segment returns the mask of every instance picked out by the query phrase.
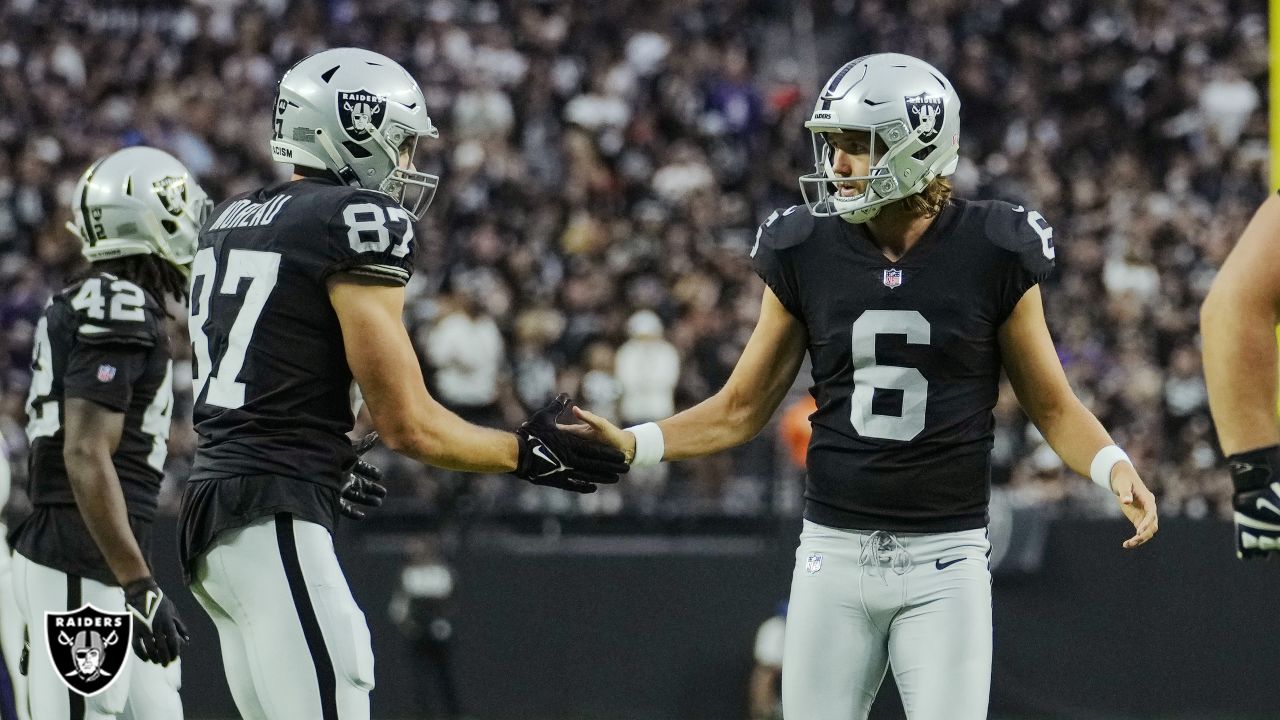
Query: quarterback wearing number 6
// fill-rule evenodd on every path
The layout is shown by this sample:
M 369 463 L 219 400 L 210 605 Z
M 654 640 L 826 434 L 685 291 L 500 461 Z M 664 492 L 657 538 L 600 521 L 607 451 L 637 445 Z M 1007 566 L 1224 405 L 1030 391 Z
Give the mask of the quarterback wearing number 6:
M 1070 389 L 1047 328 L 1038 285 L 1054 268 L 1053 229 L 1038 212 L 1004 202 L 952 199 L 948 177 L 957 168 L 960 100 L 944 75 L 920 59 L 880 53 L 846 63 L 825 83 L 809 122 L 815 149 L 815 172 L 799 179 L 806 204 L 774 212 L 759 230 L 751 258 L 765 285 L 759 321 L 727 384 L 711 398 L 670 418 L 623 430 L 583 410 L 578 432 L 614 443 L 637 466 L 716 453 L 743 443 L 761 431 L 794 381 L 807 350 L 811 358 L 816 409 L 809 452 L 804 523 L 793 576 L 783 664 L 783 714 L 805 720 L 865 719 L 887 669 L 891 667 L 910 720 L 982 720 L 987 714 L 992 654 L 991 586 L 986 533 L 990 459 L 1000 371 L 1006 371 L 1025 411 L 1066 464 L 1112 492 L 1136 530 L 1122 547 L 1137 548 L 1157 530 L 1156 502 L 1125 454 Z

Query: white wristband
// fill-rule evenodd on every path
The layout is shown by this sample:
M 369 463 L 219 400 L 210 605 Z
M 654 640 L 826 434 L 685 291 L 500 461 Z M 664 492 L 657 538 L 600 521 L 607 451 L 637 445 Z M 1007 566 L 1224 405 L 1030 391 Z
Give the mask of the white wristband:
M 1090 474 L 1092 481 L 1110 492 L 1114 492 L 1111 483 L 1111 474 L 1115 465 L 1121 462 L 1132 464 L 1130 458 L 1121 448 L 1113 444 L 1102 448 L 1097 453 L 1091 463 Z
M 634 434 L 636 443 L 634 456 L 630 464 L 631 468 L 639 468 L 650 467 L 658 464 L 662 461 L 665 448 L 664 436 L 660 428 L 656 423 L 648 422 L 625 429 Z

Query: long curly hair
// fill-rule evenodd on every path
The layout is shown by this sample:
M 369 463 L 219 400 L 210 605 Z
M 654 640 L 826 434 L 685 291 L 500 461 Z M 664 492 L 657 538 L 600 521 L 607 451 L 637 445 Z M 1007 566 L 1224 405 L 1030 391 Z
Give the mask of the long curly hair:
M 184 304 L 188 302 L 188 284 L 186 276 L 172 264 L 158 255 L 152 254 L 141 254 L 87 264 L 74 274 L 74 279 L 81 279 L 93 272 L 107 272 L 136 284 L 159 300 L 167 318 L 172 317 L 166 306 L 165 300 L 170 297 L 178 300 Z
M 949 179 L 945 177 L 936 177 L 920 192 L 897 201 L 905 213 L 918 217 L 934 217 L 939 214 L 952 195 L 952 187 Z

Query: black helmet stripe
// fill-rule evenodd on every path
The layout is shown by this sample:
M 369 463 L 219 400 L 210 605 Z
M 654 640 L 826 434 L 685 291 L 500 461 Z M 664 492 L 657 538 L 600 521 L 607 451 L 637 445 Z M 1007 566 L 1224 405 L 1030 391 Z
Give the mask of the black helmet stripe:
M 91 246 L 96 245 L 97 237 L 93 227 L 92 219 L 87 202 L 88 190 L 94 174 L 98 168 L 106 158 L 102 158 L 97 161 L 86 171 L 84 183 L 79 202 L 80 209 L 84 226 L 84 231 L 88 244 Z

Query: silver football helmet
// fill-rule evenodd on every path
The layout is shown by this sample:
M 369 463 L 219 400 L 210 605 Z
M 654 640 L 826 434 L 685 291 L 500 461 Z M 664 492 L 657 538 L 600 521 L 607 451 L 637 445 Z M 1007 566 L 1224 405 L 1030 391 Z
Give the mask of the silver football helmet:
M 427 113 L 423 93 L 408 72 L 392 59 L 371 51 L 354 48 L 337 48 L 316 53 L 295 64 L 280 80 L 274 111 L 274 132 L 270 154 L 276 162 L 332 171 L 346 184 L 388 193 L 417 219 L 432 200 L 440 178 L 416 170 L 411 165 L 419 137 L 437 138 L 438 133 Z
M 157 254 L 186 274 L 195 254 L 199 231 L 214 205 L 185 166 L 170 154 L 154 148 L 138 146 L 122 149 L 93 163 L 79 179 L 72 197 L 72 220 L 65 226 L 82 240 L 82 254 L 91 262 L 143 254 Z
M 884 205 L 922 191 L 935 177 L 952 175 L 958 164 L 960 101 L 953 87 L 943 74 L 926 62 L 904 54 L 886 53 L 863 56 L 843 65 L 825 84 L 806 127 L 813 135 L 815 172 L 800 177 L 801 192 L 811 213 L 817 216 L 839 216 L 852 223 L 863 223 L 874 217 Z M 842 177 L 831 167 L 834 153 L 827 134 L 867 133 L 862 145 L 870 149 L 871 155 L 867 175 Z M 843 193 L 834 183 L 838 180 L 845 189 Z

